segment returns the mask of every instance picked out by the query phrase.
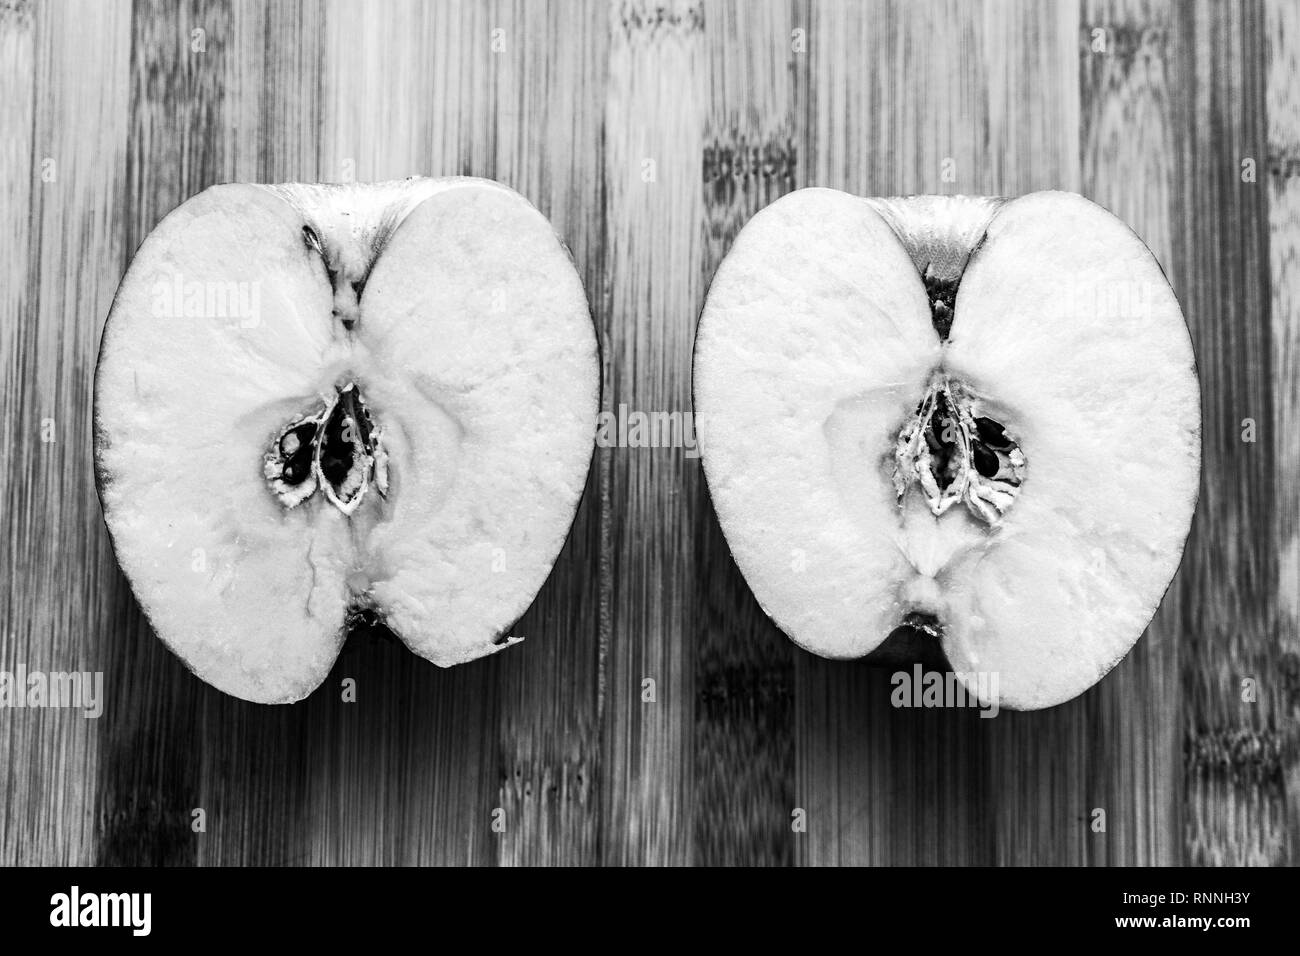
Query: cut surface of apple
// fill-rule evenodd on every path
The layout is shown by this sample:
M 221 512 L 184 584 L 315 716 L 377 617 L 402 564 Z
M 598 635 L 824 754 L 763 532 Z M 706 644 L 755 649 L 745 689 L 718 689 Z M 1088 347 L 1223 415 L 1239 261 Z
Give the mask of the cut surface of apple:
M 95 384 L 96 484 L 118 558 L 157 634 L 199 677 L 228 693 L 259 702 L 290 702 L 308 695 L 328 674 L 355 614 L 379 616 L 413 651 L 443 667 L 475 659 L 514 642 L 504 635 L 539 591 L 565 541 L 590 467 L 599 397 L 597 345 L 584 291 L 571 261 L 547 220 L 521 196 L 500 184 L 466 177 L 357 185 L 214 186 L 172 211 L 141 245 L 121 285 L 103 333 Z
M 695 424 L 710 494 L 733 556 L 761 606 L 796 643 L 825 658 L 861 658 L 902 625 L 918 626 L 938 639 L 952 669 L 973 692 L 977 674 L 993 675 L 1000 706 L 1031 710 L 1067 701 L 1096 683 L 1126 654 L 1147 627 L 1178 566 L 1197 500 L 1200 466 L 1200 397 L 1190 336 L 1171 288 L 1154 257 L 1126 224 L 1082 196 L 1046 191 L 1011 200 L 943 196 L 872 200 L 814 187 L 790 194 L 761 211 L 744 227 L 714 277 L 698 327 L 694 363 Z

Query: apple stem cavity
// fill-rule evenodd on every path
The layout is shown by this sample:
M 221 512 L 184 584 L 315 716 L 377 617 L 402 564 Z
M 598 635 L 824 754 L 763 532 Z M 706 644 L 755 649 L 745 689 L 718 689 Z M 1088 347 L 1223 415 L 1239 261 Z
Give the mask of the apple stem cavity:
M 271 493 L 287 510 L 297 507 L 321 489 L 327 501 L 349 517 L 355 512 L 372 484 L 383 499 L 388 494 L 388 457 L 382 446 L 380 429 L 375 425 L 359 388 L 352 381 L 335 388 L 335 395 L 314 414 L 293 419 L 277 436 L 264 456 L 263 473 Z
M 939 517 L 958 501 L 963 501 L 972 514 L 987 525 L 994 525 L 1015 502 L 1025 477 L 1026 460 L 1022 450 L 1000 422 L 979 413 L 977 401 L 961 383 L 936 370 L 914 416 L 901 427 L 895 448 L 893 480 L 900 506 L 910 490 L 917 488 L 934 516 Z

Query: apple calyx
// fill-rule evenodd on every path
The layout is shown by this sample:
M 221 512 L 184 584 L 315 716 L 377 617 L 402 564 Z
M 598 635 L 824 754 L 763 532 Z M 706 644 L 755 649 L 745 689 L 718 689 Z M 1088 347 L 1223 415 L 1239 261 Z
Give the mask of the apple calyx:
M 353 381 L 335 387 L 334 396 L 323 398 L 321 407 L 311 414 L 297 417 L 286 425 L 274 439 L 264 457 L 263 470 L 271 494 L 288 510 L 309 499 L 320 488 L 328 501 L 347 516 L 354 513 L 372 484 L 384 499 L 388 492 L 388 457 L 381 442 L 381 429 L 375 426 L 360 390 Z
M 1026 459 L 1019 445 L 994 418 L 978 414 L 977 403 L 963 384 L 936 370 L 914 416 L 903 424 L 895 446 L 893 480 L 900 506 L 910 489 L 916 487 L 934 516 L 941 516 L 957 501 L 964 501 L 969 511 L 987 525 L 995 524 L 1015 502 L 1025 477 Z

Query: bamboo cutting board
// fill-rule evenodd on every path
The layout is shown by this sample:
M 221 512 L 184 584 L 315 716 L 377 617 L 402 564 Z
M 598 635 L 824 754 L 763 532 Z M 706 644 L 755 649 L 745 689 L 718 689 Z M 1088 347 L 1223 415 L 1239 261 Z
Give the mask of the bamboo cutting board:
M 488 2 L 0 0 L 0 410 L 6 462 L 0 480 L 4 591 L 0 667 L 103 672 L 106 709 L 96 721 L 62 710 L 0 710 L 0 863 L 136 864 L 1297 864 L 1300 848 L 1300 3 L 1150 0 L 778 2 Z M 377 632 L 355 634 L 322 689 L 294 707 L 263 707 L 228 698 L 192 677 L 153 637 L 113 559 L 93 487 L 90 436 L 91 384 L 100 330 L 132 251 L 170 208 L 216 181 L 374 180 L 415 174 L 497 178 L 531 198 L 569 244 L 588 291 L 602 346 L 604 410 L 689 411 L 693 331 L 712 272 L 749 216 L 792 188 L 823 184 L 870 196 L 920 192 L 1012 195 L 1049 186 L 1084 192 L 1130 222 L 1165 266 L 1191 325 L 1203 388 L 1204 468 L 1200 504 L 1182 568 L 1144 640 L 1108 678 L 1081 698 L 1050 711 L 980 720 L 974 712 L 893 710 L 886 671 L 807 656 L 766 621 L 731 560 L 690 449 L 599 448 L 572 536 L 509 652 L 443 672 Z M 357 681 L 357 703 L 341 701 L 340 682 Z

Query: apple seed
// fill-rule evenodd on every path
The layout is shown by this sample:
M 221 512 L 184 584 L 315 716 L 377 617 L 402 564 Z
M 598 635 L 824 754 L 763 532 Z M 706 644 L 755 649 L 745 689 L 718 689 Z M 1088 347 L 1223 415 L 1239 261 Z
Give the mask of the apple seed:
M 296 419 L 281 432 L 264 458 L 264 473 L 271 493 L 287 508 L 295 507 L 312 496 L 319 486 L 323 489 L 326 499 L 346 515 L 354 512 L 372 481 L 381 497 L 386 497 L 388 489 L 388 457 L 381 447 L 379 429 L 375 427 L 361 393 L 354 382 L 336 388 L 336 398 L 313 415 Z
M 1008 436 L 1003 425 L 992 418 L 973 414 L 973 401 L 964 387 L 936 371 L 914 417 L 901 428 L 895 450 L 894 485 L 900 504 L 912 485 L 916 485 L 935 517 L 944 514 L 956 501 L 964 500 L 970 512 L 987 524 L 994 524 L 1014 502 L 1024 477 L 1025 458 L 1018 444 Z

